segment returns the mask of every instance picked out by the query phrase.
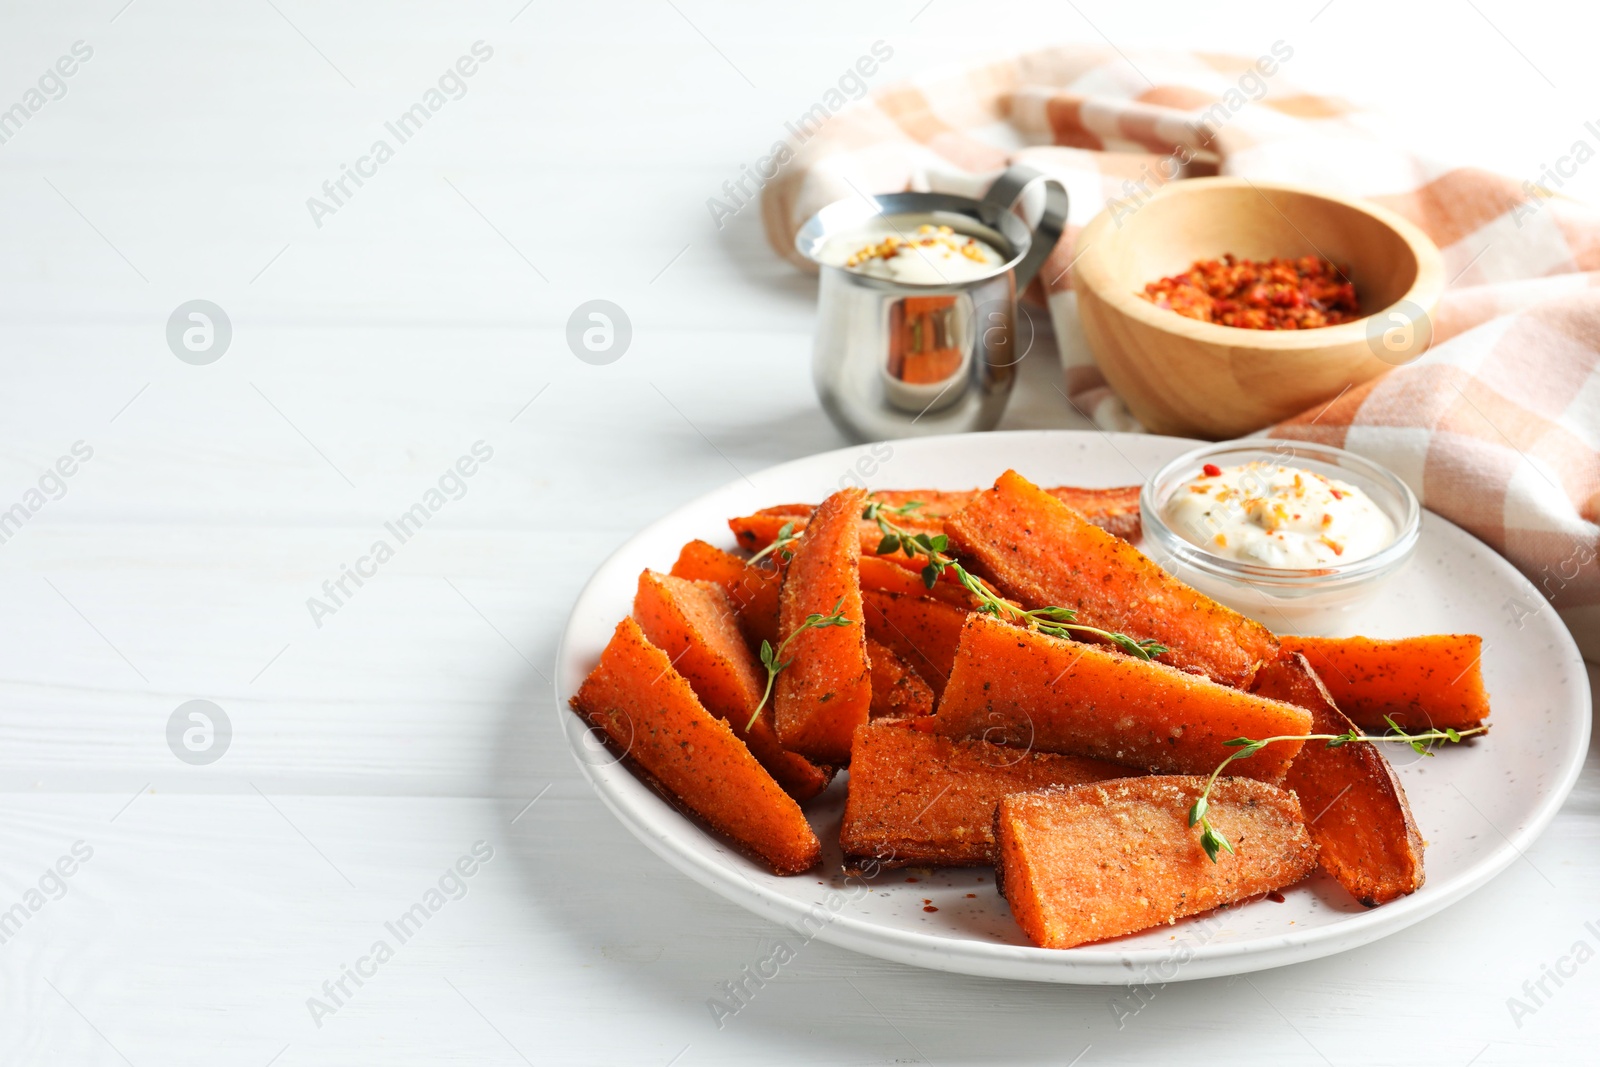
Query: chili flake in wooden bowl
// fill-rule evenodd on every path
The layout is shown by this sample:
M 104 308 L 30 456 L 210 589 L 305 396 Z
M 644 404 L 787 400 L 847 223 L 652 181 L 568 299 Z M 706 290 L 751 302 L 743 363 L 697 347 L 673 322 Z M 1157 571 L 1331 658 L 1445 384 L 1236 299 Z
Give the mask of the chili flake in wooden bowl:
M 1181 436 L 1233 439 L 1328 403 L 1341 393 L 1422 354 L 1432 338 L 1432 317 L 1445 285 L 1443 257 L 1420 228 L 1380 205 L 1301 187 L 1226 176 L 1172 181 L 1132 211 L 1107 208 L 1079 232 L 1070 273 L 1083 335 L 1108 383 L 1148 431 Z M 1288 257 L 1290 265 L 1330 260 L 1317 277 L 1335 287 L 1358 279 L 1360 308 L 1334 300 L 1318 308 L 1319 290 L 1308 292 L 1297 268 L 1285 280 L 1323 316 L 1317 329 L 1304 316 L 1273 328 L 1236 328 L 1255 324 L 1214 318 L 1217 298 L 1199 277 L 1191 295 L 1213 301 L 1207 317 L 1177 314 L 1147 296 L 1146 284 L 1172 274 L 1182 282 L 1185 265 L 1211 260 L 1225 250 L 1235 259 L 1217 264 L 1218 272 L 1240 268 L 1254 258 L 1257 273 L 1275 257 Z M 1397 354 L 1386 338 L 1399 321 L 1409 332 L 1408 344 Z M 1243 298 L 1223 295 L 1246 309 L 1252 299 L 1248 290 Z M 1284 309 L 1259 292 L 1262 305 Z
M 1152 303 L 1189 318 L 1225 326 L 1263 330 L 1302 330 L 1336 325 L 1362 318 L 1355 290 L 1345 271 L 1320 255 L 1260 260 L 1240 259 L 1228 253 L 1221 258 L 1196 260 L 1186 271 L 1146 284 L 1141 296 Z

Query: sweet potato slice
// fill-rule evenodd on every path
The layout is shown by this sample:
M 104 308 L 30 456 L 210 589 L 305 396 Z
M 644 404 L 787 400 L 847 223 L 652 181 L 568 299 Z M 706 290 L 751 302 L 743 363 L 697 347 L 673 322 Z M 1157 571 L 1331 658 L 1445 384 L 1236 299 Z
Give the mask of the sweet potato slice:
M 1308 820 L 1307 827 L 1319 850 L 1319 863 L 1364 906 L 1375 907 L 1415 891 L 1424 883 L 1423 840 L 1411 814 L 1405 792 L 1388 760 L 1370 743 L 1351 743 L 1330 749 L 1323 740 L 1308 741 L 1289 768 L 1284 784 L 1297 794 Z M 1289 653 L 1262 668 L 1254 681 L 1253 692 L 1308 709 L 1312 715 L 1311 734 L 1340 734 L 1352 729 L 1352 722 L 1342 714 L 1303 654 Z
M 725 590 L 737 608 L 741 630 L 754 646 L 761 641 L 776 642 L 781 574 L 777 564 L 751 565 L 742 559 L 698 539 L 685 544 L 670 573 L 675 577 L 714 582 Z
M 1056 605 L 1077 610 L 1079 622 L 1140 639 L 1154 639 L 1171 650 L 1161 659 L 1181 668 L 1199 670 L 1225 685 L 1246 686 L 1258 667 L 1277 655 L 1277 640 L 1261 625 L 1219 604 L 1172 577 L 1131 545 L 1090 524 L 1082 515 L 1010 470 L 945 523 L 953 550 L 1004 592 L 1030 609 Z
M 1100 761 L 994 745 L 981 740 L 955 741 L 913 729 L 908 721 L 875 722 L 857 729 L 853 745 L 848 794 L 840 836 L 847 866 L 858 869 L 870 859 L 880 867 L 985 865 L 994 862 L 994 810 L 1002 795 L 1129 776 L 1128 768 Z
M 688 681 L 705 709 L 726 722 L 785 791 L 802 803 L 820 793 L 831 782 L 833 768 L 818 766 L 797 753 L 786 751 L 778 741 L 769 705 L 746 731 L 765 689 L 765 672 L 747 644 L 735 621 L 735 608 L 728 594 L 717 584 L 668 576 L 647 570 L 640 576 L 632 613 L 649 641 L 668 655 L 678 672 Z
M 1063 486 L 1044 490 L 1083 514 L 1089 522 L 1111 534 L 1129 541 L 1137 541 L 1141 532 L 1139 504 L 1140 486 L 1093 489 Z M 920 490 L 890 490 L 872 492 L 869 498 L 895 507 L 919 500 L 923 505 L 895 521 L 912 532 L 942 533 L 944 521 L 975 498 L 981 490 L 971 489 L 962 491 Z M 763 509 L 753 514 L 729 519 L 729 525 L 742 548 L 757 552 L 773 542 L 786 522 L 793 522 L 796 530 L 803 529 L 813 509 L 809 504 L 786 504 Z M 882 536 L 873 522 L 861 521 L 863 553 L 871 553 Z
M 1142 533 L 1141 515 L 1139 502 L 1141 485 L 1103 489 L 1090 489 L 1071 487 L 1053 487 L 1045 491 L 1071 508 L 1083 514 L 1088 521 L 1108 533 L 1129 542 L 1137 541 Z
M 913 597 L 927 596 L 956 606 L 964 610 L 976 608 L 979 603 L 972 593 L 953 578 L 953 571 L 946 570 L 941 577 L 949 579 L 937 581 L 932 589 L 928 588 L 919 572 L 902 565 L 907 559 L 902 553 L 894 557 L 865 555 L 860 560 L 862 592 L 873 591 L 891 592 Z
M 1208 774 L 1235 750 L 1223 743 L 1237 737 L 1297 736 L 1309 732 L 1311 714 L 1304 709 L 1216 684 L 1203 677 L 1089 644 L 1052 637 L 974 612 L 966 620 L 951 675 L 932 722 L 935 732 L 955 738 L 987 737 L 991 741 L 1102 759 L 1159 773 Z M 1230 773 L 1279 783 L 1302 742 L 1279 740 L 1231 766 Z
M 1464 730 L 1482 726 L 1491 711 L 1481 672 L 1482 641 L 1477 635 L 1447 634 L 1388 640 L 1364 637 L 1334 638 L 1287 636 L 1281 639 L 1284 648 L 1304 654 L 1334 698 L 1340 709 L 1364 730 L 1387 731 L 1386 714 L 1407 730 L 1450 729 Z
M 1292 793 L 1265 783 L 1236 778 L 1218 780 L 1210 795 L 1209 821 L 1232 842 L 1237 854 L 1221 853 L 1213 864 L 1200 846 L 1200 828 L 1188 826 L 1187 813 L 1205 784 L 1200 776 L 1157 776 L 1075 786 L 1057 791 L 1013 794 L 1000 800 L 996 814 L 997 880 L 1015 918 L 1034 945 L 1059 949 L 1143 930 L 1296 883 L 1315 867 L 1316 848 L 1303 824 L 1301 806 Z
M 865 492 L 852 488 L 832 495 L 817 509 L 785 572 L 780 601 L 780 638 L 787 643 L 782 656 L 790 665 L 779 674 L 775 688 L 775 718 L 778 735 L 785 747 L 823 763 L 846 764 L 854 728 L 868 720 L 872 695 L 859 573 L 860 547 L 855 524 L 864 506 Z M 831 615 L 837 607 L 851 625 L 802 628 L 810 614 Z
M 866 589 L 863 594 L 868 637 L 887 646 L 902 656 L 932 689 L 937 700 L 944 691 L 958 647 L 962 628 L 968 613 L 965 609 L 934 598 Z
M 623 619 L 596 666 L 570 703 L 589 724 L 603 731 L 614 749 L 623 753 L 630 766 L 668 800 L 701 820 L 779 874 L 796 874 L 814 867 L 820 858 L 820 844 L 797 804 L 774 780 L 727 725 L 704 709 L 687 681 L 676 671 L 666 653 L 651 644 L 633 618 Z
M 917 717 L 932 715 L 934 696 L 930 687 L 910 665 L 898 653 L 868 637 L 867 650 L 870 665 L 872 686 L 871 719 Z

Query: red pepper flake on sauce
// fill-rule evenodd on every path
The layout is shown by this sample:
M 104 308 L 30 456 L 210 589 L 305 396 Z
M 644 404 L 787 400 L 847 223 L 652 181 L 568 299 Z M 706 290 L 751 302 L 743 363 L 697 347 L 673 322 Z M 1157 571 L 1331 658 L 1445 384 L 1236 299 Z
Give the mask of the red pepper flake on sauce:
M 1221 476 L 1222 472 L 1221 468 L 1215 464 L 1208 463 L 1203 466 L 1203 474 L 1208 477 L 1217 477 Z
M 1196 320 L 1240 328 L 1271 330 L 1312 329 L 1344 323 L 1362 317 L 1355 290 L 1345 271 L 1322 257 L 1277 258 L 1261 261 L 1241 259 L 1227 253 L 1222 259 L 1198 260 L 1184 272 L 1147 284 L 1140 296 L 1159 306 Z

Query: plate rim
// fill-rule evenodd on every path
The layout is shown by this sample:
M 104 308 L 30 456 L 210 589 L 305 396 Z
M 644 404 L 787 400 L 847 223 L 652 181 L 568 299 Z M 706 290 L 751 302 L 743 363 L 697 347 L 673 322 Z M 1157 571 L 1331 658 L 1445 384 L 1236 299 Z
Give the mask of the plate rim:
M 1587 755 L 1592 717 L 1580 714 L 1575 737 L 1553 786 L 1543 794 L 1529 819 L 1512 835 L 1498 833 L 1502 840 L 1485 858 L 1427 897 L 1409 896 L 1322 927 L 1310 927 L 1236 943 L 1205 945 L 1162 981 L 1180 981 L 1247 973 L 1328 956 L 1365 945 L 1428 918 L 1476 891 L 1510 866 L 1544 833 L 1575 787 Z M 1061 950 L 899 930 L 840 912 L 809 937 L 878 958 L 951 973 L 1078 985 L 1128 985 L 1172 958 L 1172 948 L 1116 949 L 1117 940 Z M 556 715 L 573 761 L 606 808 L 655 855 L 715 894 L 794 932 L 790 924 L 817 911 L 796 900 L 764 892 L 713 857 L 740 854 L 719 838 L 708 834 L 716 849 L 709 855 L 676 846 L 671 836 L 653 830 L 606 787 L 573 742 L 573 726 L 583 724 L 569 708 L 563 689 L 568 647 L 586 599 L 613 563 L 688 511 L 747 483 L 830 458 L 857 457 L 874 442 L 809 454 L 724 482 L 672 508 L 623 541 L 595 568 L 575 598 L 558 642 L 552 681 Z M 1076 430 L 1021 430 L 937 435 L 888 442 L 892 447 L 932 448 L 975 438 L 1042 442 L 1104 438 L 1115 450 L 1117 437 L 1148 442 L 1153 436 L 1181 445 L 1203 445 L 1209 442 L 1162 435 Z M 1488 561 L 1537 594 L 1537 588 L 1501 554 L 1462 527 L 1424 507 L 1425 522 L 1439 524 L 1481 547 Z M 1588 674 L 1569 629 L 1555 616 L 1583 700 L 1592 706 Z

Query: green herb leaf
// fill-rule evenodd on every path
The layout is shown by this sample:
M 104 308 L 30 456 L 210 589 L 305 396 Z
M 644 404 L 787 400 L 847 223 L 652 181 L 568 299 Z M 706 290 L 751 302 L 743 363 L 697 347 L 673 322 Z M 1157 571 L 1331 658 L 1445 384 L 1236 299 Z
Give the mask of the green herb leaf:
M 1233 847 L 1223 835 L 1207 822 L 1201 837 L 1201 844 L 1209 859 L 1215 864 L 1221 850 L 1225 850 L 1231 854 L 1235 854 Z
M 875 551 L 875 555 L 890 555 L 897 551 L 900 547 L 900 540 L 898 536 L 890 534 L 882 538 Z
M 792 641 L 807 629 L 835 626 L 842 627 L 853 625 L 854 621 L 845 617 L 842 613 L 844 598 L 840 597 L 830 614 L 812 613 L 786 638 L 774 649 L 769 641 L 763 640 L 760 649 L 760 658 L 767 671 L 766 687 L 762 698 L 754 710 L 745 728 L 746 732 L 753 728 L 771 695 L 776 677 L 793 663 L 793 659 L 779 660 Z
M 1205 796 L 1201 796 L 1195 801 L 1190 810 L 1188 816 L 1188 824 L 1193 827 L 1203 819 L 1209 809 L 1209 802 Z

